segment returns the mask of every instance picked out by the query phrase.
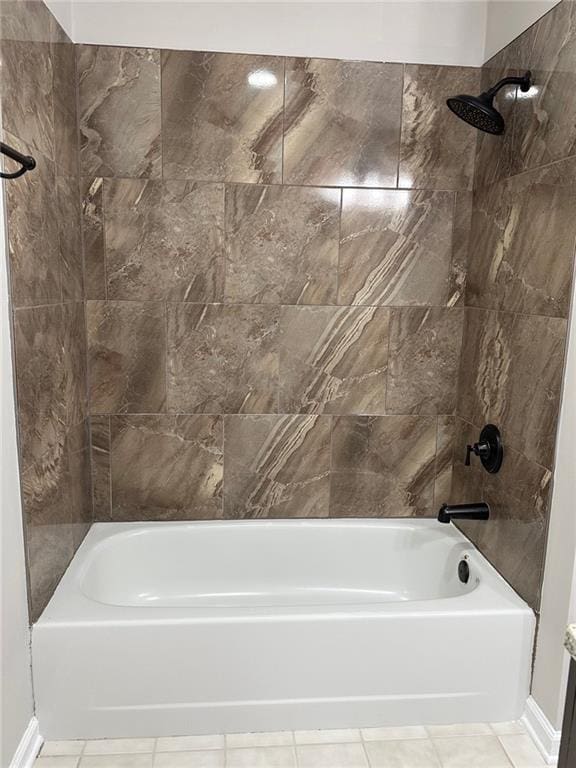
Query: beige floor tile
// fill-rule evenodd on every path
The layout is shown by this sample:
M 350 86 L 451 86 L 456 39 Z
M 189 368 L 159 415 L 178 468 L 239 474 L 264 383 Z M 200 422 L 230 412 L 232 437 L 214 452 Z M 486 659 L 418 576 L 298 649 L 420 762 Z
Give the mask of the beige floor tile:
M 202 750 L 223 749 L 225 745 L 224 735 L 200 735 L 197 736 L 162 737 L 158 738 L 156 744 L 156 751 L 159 752 L 187 751 Z
M 493 735 L 490 725 L 485 723 L 462 723 L 464 724 L 442 725 L 426 726 L 429 735 L 434 738 L 440 737 Z
M 311 744 L 333 744 L 361 742 L 360 729 L 340 729 L 338 730 L 320 730 L 298 731 L 294 733 L 295 742 L 302 745 Z
M 87 741 L 84 750 L 84 755 L 130 754 L 141 753 L 152 753 L 154 748 L 155 739 L 151 738 L 133 739 L 125 738 L 127 739 L 104 739 Z
M 330 744 L 298 746 L 296 750 L 299 768 L 368 768 L 367 758 L 362 744 L 358 743 L 347 743 L 345 744 Z
M 295 752 L 293 747 L 285 746 L 272 746 L 268 747 L 229 749 L 226 753 L 226 768 L 296 768 Z
M 427 739 L 412 740 L 369 742 L 365 746 L 371 768 L 440 768 L 440 763 L 435 750 L 431 741 Z
M 226 734 L 226 747 L 229 749 L 249 747 L 286 746 L 292 746 L 294 742 L 292 731 L 282 731 L 280 732 L 256 733 L 248 733 Z
M 34 768 L 77 768 L 79 760 L 78 756 L 51 756 L 43 757 L 41 756 L 36 759 L 34 763 Z
M 198 750 L 187 752 L 173 752 L 157 753 L 154 758 L 153 768 L 224 768 L 225 762 L 225 754 L 224 750 L 210 750 L 206 751 Z
M 500 736 L 500 741 L 513 764 L 515 768 L 544 768 L 546 764 L 532 740 L 527 734 L 518 734 L 514 735 L 506 735 Z
M 511 764 L 497 737 L 493 736 L 480 736 L 458 737 L 454 736 L 449 738 L 434 739 L 433 743 L 439 755 L 442 768 L 511 768 Z
M 136 754 L 111 754 L 107 755 L 101 755 L 85 756 L 80 759 L 79 768 L 152 768 L 152 755 Z
M 78 740 L 56 740 L 54 741 L 48 741 L 44 742 L 40 755 L 43 757 L 48 756 L 73 756 L 81 754 L 86 742 Z
M 503 735 L 522 734 L 526 733 L 524 725 L 519 719 L 514 721 L 510 721 L 497 723 L 491 723 L 492 729 L 497 736 Z
M 362 738 L 366 741 L 384 741 L 393 740 L 416 739 L 425 739 L 429 737 L 426 730 L 423 726 L 405 726 L 401 727 L 384 727 L 361 729 Z

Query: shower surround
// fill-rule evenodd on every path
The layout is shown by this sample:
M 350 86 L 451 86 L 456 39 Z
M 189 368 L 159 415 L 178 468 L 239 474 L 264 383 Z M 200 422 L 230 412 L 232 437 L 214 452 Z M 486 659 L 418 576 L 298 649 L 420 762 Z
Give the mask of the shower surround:
M 480 72 L 476 69 L 78 45 L 78 64 L 91 412 L 96 520 L 119 521 L 273 517 L 429 516 L 448 495 L 451 438 L 463 320 L 462 295 L 475 135 L 455 121 L 450 135 L 445 134 L 444 98 L 452 92 L 478 89 Z
M 561 84 L 576 79 L 574 3 L 565 1 L 480 69 L 95 46 L 72 45 L 41 2 L 1 2 L 4 139 L 39 160 L 37 170 L 6 186 L 23 493 L 33 620 L 41 613 L 91 522 L 281 517 L 431 516 L 442 501 L 489 501 L 493 514 L 488 524 L 465 524 L 465 531 L 534 609 L 538 610 L 574 244 L 573 105 L 555 96 Z M 531 68 L 538 91 L 515 101 L 513 90 L 501 94 L 500 105 L 509 129 L 503 138 L 483 137 L 448 113 L 444 99 L 457 93 L 476 93 L 503 75 Z M 502 427 L 507 456 L 501 473 L 491 477 L 463 466 L 464 450 L 488 419 Z M 469 233 L 471 266 L 465 294 Z

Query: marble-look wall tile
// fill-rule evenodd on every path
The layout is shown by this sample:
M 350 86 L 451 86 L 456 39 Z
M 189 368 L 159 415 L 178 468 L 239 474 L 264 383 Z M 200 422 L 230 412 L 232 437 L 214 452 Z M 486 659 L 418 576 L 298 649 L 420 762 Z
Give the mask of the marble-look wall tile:
M 284 128 L 284 182 L 290 184 L 303 184 L 337 186 L 396 186 L 397 176 L 402 88 L 402 65 L 321 59 L 289 58 L 286 62 L 286 98 Z
M 9 40 L 25 42 L 38 42 L 49 43 L 66 41 L 67 37 L 45 3 L 41 0 L 1 0 L 0 5 L 0 39 L 4 41 Z
M 130 416 L 111 416 L 111 457 L 112 519 L 118 521 L 150 519 L 169 520 L 210 519 L 222 517 L 223 433 L 222 417 L 218 416 Z
M 110 416 L 92 416 L 90 420 L 91 428 L 91 449 L 93 509 L 94 519 L 98 521 L 111 521 L 111 487 L 110 464 Z
M 225 417 L 225 451 L 226 459 L 224 481 L 224 517 L 229 518 L 252 518 L 327 517 L 329 509 L 330 431 L 330 417 L 306 415 L 233 415 Z
M 235 185 L 226 188 L 226 300 L 230 302 L 249 303 L 317 304 L 332 304 L 336 302 L 337 280 L 340 197 L 340 190 L 279 186 Z
M 44 157 L 54 160 L 54 97 L 53 66 L 50 43 L 2 40 L 2 76 L 0 84 L 0 92 L 2 103 L 3 129 L 25 142 L 29 148 L 28 154 L 42 153 Z
M 466 310 L 466 319 L 461 364 L 458 412 L 461 417 L 477 425 L 494 422 L 501 429 L 505 443 L 524 454 L 526 458 L 552 469 L 557 419 L 559 408 L 566 333 L 566 320 L 559 318 L 518 315 L 470 308 Z
M 160 51 L 153 49 L 79 45 L 77 49 L 77 63 L 79 96 L 80 156 L 82 176 L 154 178 L 161 175 Z
M 26 542 L 28 571 L 30 618 L 31 623 L 36 622 L 49 601 L 72 558 L 75 552 L 73 530 L 71 526 L 57 523 L 33 524 L 30 520 L 26 520 Z M 24 505 L 26 506 L 28 493 L 27 489 L 28 475 L 23 472 L 22 481 Z M 59 504 L 64 502 L 61 495 Z
M 386 404 L 387 412 L 398 414 L 418 413 L 423 414 L 449 414 L 455 408 L 463 322 L 463 308 L 446 309 L 440 308 L 400 308 L 391 310 L 390 341 Z
M 164 304 L 157 302 L 87 301 L 87 329 L 88 337 L 90 398 L 92 414 L 123 413 L 157 413 L 165 410 L 166 390 L 166 320 Z
M 437 426 L 435 417 L 409 416 L 345 416 L 335 417 L 332 438 L 330 517 L 363 517 L 428 516 L 433 512 Z
M 437 420 L 437 431 L 435 465 L 434 504 L 434 511 L 438 510 L 441 504 L 449 502 L 452 491 L 452 481 L 454 458 L 454 447 L 456 426 L 454 415 L 438 415 Z
M 494 475 L 484 473 L 482 497 L 490 506 L 490 519 L 488 523 L 459 521 L 459 526 L 516 590 L 534 609 L 538 610 L 545 550 L 548 510 L 552 472 L 529 460 L 508 445 L 506 449 L 506 457 L 500 472 Z
M 79 146 L 76 83 L 76 57 L 75 46 L 69 42 L 62 42 L 51 45 L 53 74 L 54 128 L 54 157 L 57 167 L 63 175 L 77 177 L 79 173 L 79 159 L 78 152 Z
M 168 304 L 168 410 L 173 413 L 273 413 L 278 411 L 278 348 L 279 308 L 274 306 L 224 305 L 218 304 L 198 305 L 180 304 Z
M 471 191 L 461 191 L 456 192 L 455 197 L 453 223 L 452 258 L 448 304 L 451 308 L 465 302 L 465 296 L 469 258 L 470 232 L 473 204 L 473 195 Z
M 104 231 L 103 196 L 103 178 L 84 178 L 80 179 L 82 239 L 85 285 L 85 299 L 106 299 L 107 295 L 106 286 L 106 273 Z
M 35 154 L 37 165 L 34 171 L 19 178 L 18 183 L 6 184 L 6 201 L 11 280 L 11 297 L 15 306 L 61 302 L 61 267 L 59 234 L 58 203 L 55 193 L 56 181 L 54 163 L 39 152 Z M 10 134 L 6 134 L 5 140 L 19 151 L 29 154 L 32 148 Z
M 60 259 L 60 271 L 62 295 L 63 301 L 81 301 L 84 297 L 81 225 L 81 209 L 79 193 L 79 181 L 77 176 L 61 176 L 57 175 L 55 181 L 55 189 L 53 193 L 56 197 L 58 236 Z
M 451 274 L 454 195 L 449 192 L 394 190 L 369 190 L 347 189 L 343 193 L 338 303 L 370 305 L 447 305 Z
M 217 301 L 222 299 L 224 276 L 224 187 L 220 184 L 198 184 L 193 182 L 128 179 L 114 180 L 105 179 L 104 184 L 104 224 L 106 252 L 107 295 L 109 299 L 128 300 Z
M 442 190 L 472 189 L 474 166 L 474 154 L 477 138 L 477 132 L 449 112 L 445 102 L 448 97 L 463 93 L 477 94 L 480 81 L 480 70 L 475 68 L 421 65 L 405 65 L 402 115 L 402 129 L 398 186 L 404 188 L 414 187 Z
M 539 169 L 518 175 L 477 191 L 475 195 L 470 239 L 471 245 L 468 275 L 467 301 L 469 305 L 533 314 L 551 315 L 567 317 L 569 308 L 576 236 L 576 159 L 572 158 Z
M 576 154 L 576 101 L 569 96 L 576 86 L 576 7 L 573 0 L 563 0 L 528 31 L 524 33 L 522 67 L 531 70 L 533 87 L 528 93 L 517 99 L 514 118 L 513 154 L 517 155 L 519 170 L 537 167 L 558 159 Z
M 85 420 L 71 428 L 69 432 L 69 451 L 68 460 L 69 466 L 70 488 L 69 501 L 72 512 L 71 528 L 74 551 L 78 548 L 93 522 L 93 512 L 90 435 L 89 419 Z
M 479 459 L 471 457 L 470 465 L 466 467 L 466 447 L 478 441 L 481 428 L 455 416 L 453 437 L 452 454 L 453 463 L 452 470 L 452 479 L 449 497 L 447 501 L 451 503 L 466 503 L 483 501 L 483 481 L 486 473 Z M 478 526 L 484 521 L 478 521 Z
M 280 411 L 284 413 L 385 413 L 389 320 L 388 310 L 374 307 L 285 307 L 281 309 L 280 364 Z
M 225 181 L 270 183 L 282 181 L 282 142 L 284 61 L 281 57 L 183 51 L 162 51 L 162 130 L 164 178 L 203 181 Z

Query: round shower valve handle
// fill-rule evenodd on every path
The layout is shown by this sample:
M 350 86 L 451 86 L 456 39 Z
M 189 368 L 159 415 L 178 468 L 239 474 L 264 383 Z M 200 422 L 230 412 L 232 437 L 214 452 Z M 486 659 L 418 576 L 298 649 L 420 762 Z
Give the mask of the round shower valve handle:
M 470 466 L 472 453 L 479 457 L 484 468 L 490 473 L 497 473 L 501 466 L 503 458 L 503 448 L 502 441 L 499 429 L 495 425 L 489 424 L 482 429 L 479 437 L 479 441 L 472 445 L 468 444 L 466 447 L 466 454 L 465 465 Z

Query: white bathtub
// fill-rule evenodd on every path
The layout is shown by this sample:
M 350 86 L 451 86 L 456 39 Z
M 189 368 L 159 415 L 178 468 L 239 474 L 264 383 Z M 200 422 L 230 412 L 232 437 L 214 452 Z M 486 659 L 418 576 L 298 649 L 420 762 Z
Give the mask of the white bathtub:
M 262 731 L 431 723 L 512 720 L 521 716 L 528 693 L 534 618 L 533 613 L 455 527 L 433 521 L 396 519 L 115 524 L 94 524 L 33 631 L 33 664 L 37 710 L 42 734 L 49 739 Z M 467 557 L 471 576 L 467 585 L 459 580 L 457 570 L 461 558 Z

